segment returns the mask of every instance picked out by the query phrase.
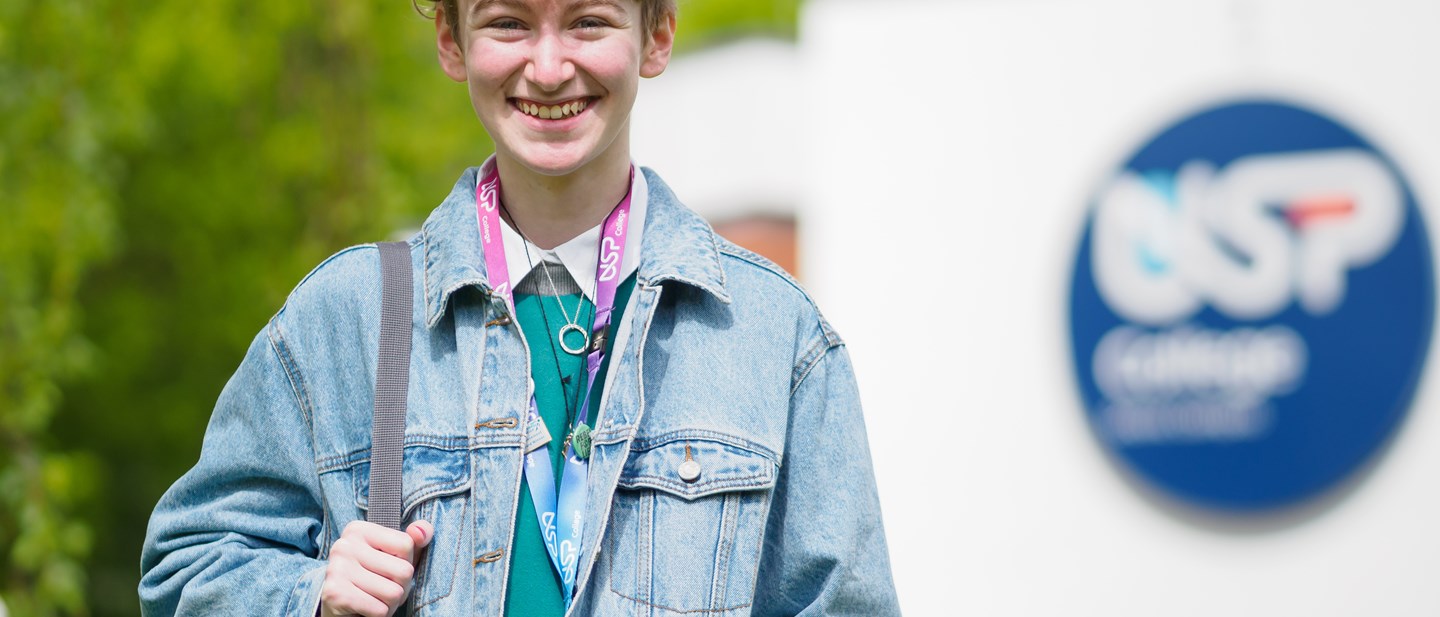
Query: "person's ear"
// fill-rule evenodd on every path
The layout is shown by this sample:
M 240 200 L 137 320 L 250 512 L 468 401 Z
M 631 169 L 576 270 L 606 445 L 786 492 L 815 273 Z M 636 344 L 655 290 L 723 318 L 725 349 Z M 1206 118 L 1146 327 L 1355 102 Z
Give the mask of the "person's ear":
M 655 29 L 647 34 L 645 53 L 640 69 L 640 76 L 647 78 L 652 78 L 662 74 L 668 64 L 673 49 L 676 27 L 676 16 L 674 12 L 669 12 L 657 25 Z
M 439 62 L 446 75 L 456 82 L 466 82 L 466 67 L 463 46 L 463 41 L 456 41 L 455 34 L 460 28 L 451 28 L 451 20 L 460 17 L 448 15 L 444 9 L 444 2 L 437 3 L 435 19 L 438 57 Z

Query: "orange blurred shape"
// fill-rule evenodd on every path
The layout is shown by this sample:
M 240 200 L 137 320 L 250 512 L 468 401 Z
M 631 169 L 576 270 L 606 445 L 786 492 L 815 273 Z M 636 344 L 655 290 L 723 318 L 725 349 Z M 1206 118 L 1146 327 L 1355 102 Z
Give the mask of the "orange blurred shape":
M 797 248 L 796 225 L 794 219 L 771 216 L 751 216 L 728 220 L 714 224 L 715 230 L 722 236 L 739 245 L 771 260 L 798 279 L 801 279 L 797 259 Z

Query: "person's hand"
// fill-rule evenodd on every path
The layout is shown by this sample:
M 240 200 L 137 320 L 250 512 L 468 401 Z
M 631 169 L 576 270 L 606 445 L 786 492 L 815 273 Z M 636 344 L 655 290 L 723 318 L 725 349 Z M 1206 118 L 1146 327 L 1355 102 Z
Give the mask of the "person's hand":
M 356 615 L 364 617 L 390 617 L 406 599 L 411 589 L 416 555 L 433 540 L 433 526 L 424 520 L 413 523 L 403 532 L 364 521 L 353 521 L 345 527 L 340 538 L 332 545 L 321 591 L 320 616 L 325 617 Z

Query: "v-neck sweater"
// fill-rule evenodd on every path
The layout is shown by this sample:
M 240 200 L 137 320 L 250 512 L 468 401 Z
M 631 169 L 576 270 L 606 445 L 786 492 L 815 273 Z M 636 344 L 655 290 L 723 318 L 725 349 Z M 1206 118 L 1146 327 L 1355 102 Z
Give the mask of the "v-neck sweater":
M 594 305 L 581 294 L 546 296 L 515 293 L 515 316 L 528 344 L 536 405 L 551 438 L 547 446 L 555 474 L 554 482 L 557 487 L 563 474 L 563 445 L 568 434 L 567 405 L 571 416 L 579 413 L 575 404 L 586 383 L 584 355 L 572 355 L 563 351 L 556 336 L 566 324 L 564 312 L 584 327 L 590 325 L 594 311 Z M 528 485 L 529 478 L 525 478 L 520 491 L 504 612 L 507 617 L 562 617 L 565 610 L 562 582 L 553 567 L 542 537 Z M 632 274 L 617 287 L 609 334 L 606 338 L 607 350 L 590 395 L 590 425 L 596 421 L 616 330 L 635 286 L 636 275 Z M 578 342 L 578 335 L 573 335 L 572 345 Z M 586 524 L 597 524 L 587 517 Z

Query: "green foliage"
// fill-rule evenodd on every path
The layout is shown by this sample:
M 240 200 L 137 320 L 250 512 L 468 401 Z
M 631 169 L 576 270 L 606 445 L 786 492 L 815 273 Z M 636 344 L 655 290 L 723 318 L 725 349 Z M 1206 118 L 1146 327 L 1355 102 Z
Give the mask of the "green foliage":
M 127 172 L 116 182 L 121 249 L 118 258 L 94 269 L 80 295 L 94 325 L 86 331 L 102 353 L 95 376 L 67 392 L 65 440 L 105 460 L 104 516 L 90 520 L 99 540 L 91 570 L 95 614 L 134 614 L 140 547 L 149 512 L 161 494 L 196 458 L 210 406 L 251 339 L 305 272 L 333 251 L 416 225 L 447 193 L 462 168 L 486 156 L 492 146 L 470 111 L 463 87 L 450 81 L 435 67 L 433 29 L 405 3 L 379 0 L 313 3 L 284 0 L 208 0 L 204 2 L 159 2 L 139 11 L 124 61 L 130 84 L 142 84 L 147 111 L 144 139 L 117 148 Z
M 800 0 L 678 0 L 679 12 L 676 47 L 681 52 L 721 42 L 726 39 L 763 34 L 785 38 L 794 38 L 797 26 Z
M 482 161 L 492 147 L 470 108 L 463 86 L 446 79 L 435 64 L 433 30 L 404 0 L 205 0 L 39 2 L 0 0 L 0 266 L 0 595 L 13 616 L 137 615 L 138 555 L 149 513 L 165 489 L 194 462 L 214 398 L 255 334 L 305 272 L 331 252 L 416 226 L 447 193 L 462 168 Z M 794 32 L 798 0 L 680 0 L 681 50 L 756 30 L 787 37 Z
M 0 8 L 0 119 L 0 206 L 4 223 L 0 228 L 0 593 L 14 615 L 85 614 L 85 566 L 93 538 L 81 506 L 95 493 L 95 460 L 85 452 L 69 450 L 50 438 L 65 384 L 83 372 L 96 354 L 81 334 L 79 290 L 88 267 L 107 256 L 113 235 L 116 161 L 104 146 L 124 139 L 134 124 L 133 101 L 114 89 L 103 62 L 115 43 L 95 34 L 104 16 L 66 3 L 35 3 L 6 0 Z

